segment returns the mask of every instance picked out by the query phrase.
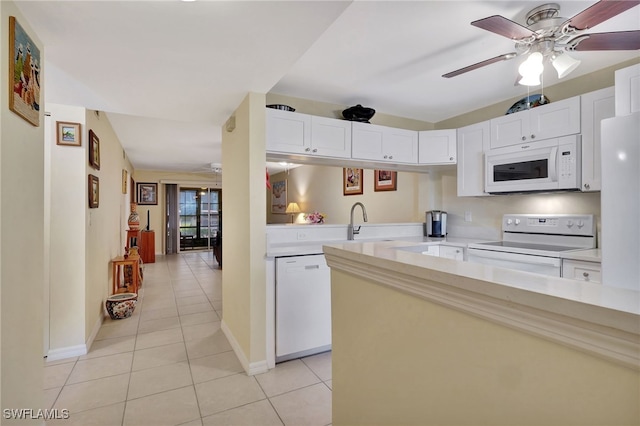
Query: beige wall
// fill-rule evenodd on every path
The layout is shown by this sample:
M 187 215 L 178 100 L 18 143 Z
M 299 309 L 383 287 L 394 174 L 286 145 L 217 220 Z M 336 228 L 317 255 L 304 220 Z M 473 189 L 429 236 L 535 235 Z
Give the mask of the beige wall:
M 332 269 L 333 375 L 333 425 L 377 424 L 382 425 L 585 425 L 640 425 L 640 376 L 639 372 L 555 343 L 393 290 Z
M 122 169 L 132 170 L 123 149 L 106 115 L 87 109 L 85 136 L 91 128 L 99 139 L 100 145 L 100 170 L 95 170 L 86 162 L 84 187 L 88 194 L 87 175 L 92 174 L 99 178 L 99 208 L 90 208 L 85 204 L 85 247 L 86 252 L 85 339 L 86 341 L 100 324 L 104 313 L 104 301 L 111 293 L 110 260 L 124 252 L 127 223 L 129 212 L 129 194 L 122 194 Z
M 42 62 L 45 56 L 43 45 L 12 1 L 1 1 L 0 8 L 2 54 L 0 60 L 0 73 L 2 84 L 0 88 L 0 293 L 0 408 L 43 408 L 43 336 L 44 240 L 44 211 L 42 207 L 44 196 L 44 108 L 40 109 L 40 127 L 34 127 L 8 108 L 8 82 L 12 80 L 8 74 L 8 26 L 9 16 L 15 16 L 20 24 L 39 48 Z M 2 424 L 40 424 L 40 421 L 21 420 L 13 422 L 2 419 Z M 41 106 L 44 98 L 44 82 L 41 78 Z M 44 66 L 41 72 L 46 73 Z
M 142 229 L 146 228 L 147 222 L 147 212 L 149 212 L 150 224 L 150 229 L 155 231 L 155 254 L 165 254 L 166 244 L 166 203 L 165 183 L 174 183 L 179 185 L 179 187 L 200 187 L 221 188 L 221 176 L 211 173 L 184 173 L 136 169 L 133 178 L 138 183 L 158 183 L 157 205 L 140 205 L 136 208 L 140 216 L 140 225 Z
M 264 95 L 249 93 L 235 112 L 236 128 L 232 133 L 224 132 L 222 140 L 222 158 L 224 166 L 223 185 L 234 189 L 223 191 L 222 197 L 224 242 L 223 247 L 223 321 L 231 335 L 231 340 L 238 345 L 233 348 L 240 351 L 238 355 L 247 371 L 266 369 L 266 294 L 265 290 L 266 270 L 264 259 L 266 239 L 266 224 L 264 197 L 265 191 L 265 102 Z
M 334 224 L 348 224 L 350 219 L 350 209 L 355 202 L 362 202 L 366 207 L 369 221 L 373 223 L 392 223 L 419 222 L 424 220 L 419 211 L 419 190 L 421 181 L 426 175 L 417 173 L 397 172 L 397 191 L 374 192 L 374 170 L 364 169 L 364 191 L 362 195 L 343 195 L 343 169 L 339 167 L 307 165 L 291 169 L 271 176 L 271 182 L 286 180 L 288 202 L 297 202 L 303 212 L 310 213 L 317 211 L 326 215 L 325 223 Z M 270 206 L 271 194 L 267 189 L 267 223 L 291 223 L 291 215 L 272 214 Z M 357 222 L 362 222 L 362 212 L 358 209 L 353 219 Z M 305 223 L 303 213 L 293 217 L 297 223 Z

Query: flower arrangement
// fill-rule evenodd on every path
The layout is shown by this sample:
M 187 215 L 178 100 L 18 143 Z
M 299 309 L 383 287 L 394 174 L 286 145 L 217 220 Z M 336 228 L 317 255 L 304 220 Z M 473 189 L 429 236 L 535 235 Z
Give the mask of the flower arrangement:
M 314 211 L 313 213 L 307 214 L 305 216 L 305 220 L 310 223 L 315 224 L 320 224 L 324 223 L 324 220 L 326 216 L 325 214 Z

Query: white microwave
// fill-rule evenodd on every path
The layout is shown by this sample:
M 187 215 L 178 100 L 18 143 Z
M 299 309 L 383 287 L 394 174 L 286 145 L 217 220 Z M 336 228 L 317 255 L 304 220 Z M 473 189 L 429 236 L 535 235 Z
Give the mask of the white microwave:
M 514 193 L 544 191 L 580 190 L 581 184 L 581 135 L 572 135 L 559 138 L 544 140 L 501 148 L 488 151 L 485 155 L 485 191 L 489 193 Z

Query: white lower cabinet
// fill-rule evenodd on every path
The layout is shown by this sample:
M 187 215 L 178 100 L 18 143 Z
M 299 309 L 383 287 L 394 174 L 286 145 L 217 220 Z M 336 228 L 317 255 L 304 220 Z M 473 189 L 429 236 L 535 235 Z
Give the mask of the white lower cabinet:
M 464 260 L 464 247 L 454 246 L 440 245 L 440 251 L 439 256 L 445 258 L 462 261 Z
M 574 260 L 563 259 L 562 264 L 562 277 L 564 278 L 597 283 L 601 283 L 601 264 L 597 262 L 578 261 Z
M 276 259 L 276 296 L 275 305 L 276 319 L 275 323 L 276 361 L 279 362 L 329 350 L 331 346 L 331 290 L 330 269 L 327 265 L 324 256 L 320 255 L 281 257 Z

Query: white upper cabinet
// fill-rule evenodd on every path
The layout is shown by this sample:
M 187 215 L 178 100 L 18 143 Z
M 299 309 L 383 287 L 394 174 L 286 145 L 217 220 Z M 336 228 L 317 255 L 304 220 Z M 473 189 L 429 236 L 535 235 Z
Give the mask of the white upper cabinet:
M 441 130 L 421 131 L 418 134 L 418 160 L 419 164 L 456 164 L 456 129 Z
M 266 113 L 266 151 L 303 154 L 307 153 L 307 149 L 311 147 L 311 116 L 304 114 L 267 108 Z
M 413 131 L 357 122 L 352 122 L 352 158 L 356 159 L 371 160 L 379 162 L 418 164 L 418 132 Z
M 490 148 L 494 149 L 536 140 L 542 140 L 580 133 L 580 96 L 540 106 L 535 108 L 499 117 L 491 120 L 491 139 Z
M 266 150 L 272 152 L 313 155 L 344 158 L 351 158 L 351 122 L 343 120 L 321 117 L 273 109 L 267 109 L 266 140 Z
M 581 96 L 582 110 L 582 188 L 583 191 L 601 191 L 601 120 L 615 116 L 615 92 L 614 87 L 610 87 L 585 94 Z
M 615 116 L 621 116 L 628 115 L 634 112 L 640 111 L 640 63 L 626 68 L 615 71 Z
M 484 162 L 484 152 L 489 150 L 490 140 L 490 122 L 486 121 L 457 129 L 457 194 L 459 197 L 464 196 L 485 196 L 490 195 L 483 190 L 485 185 Z

